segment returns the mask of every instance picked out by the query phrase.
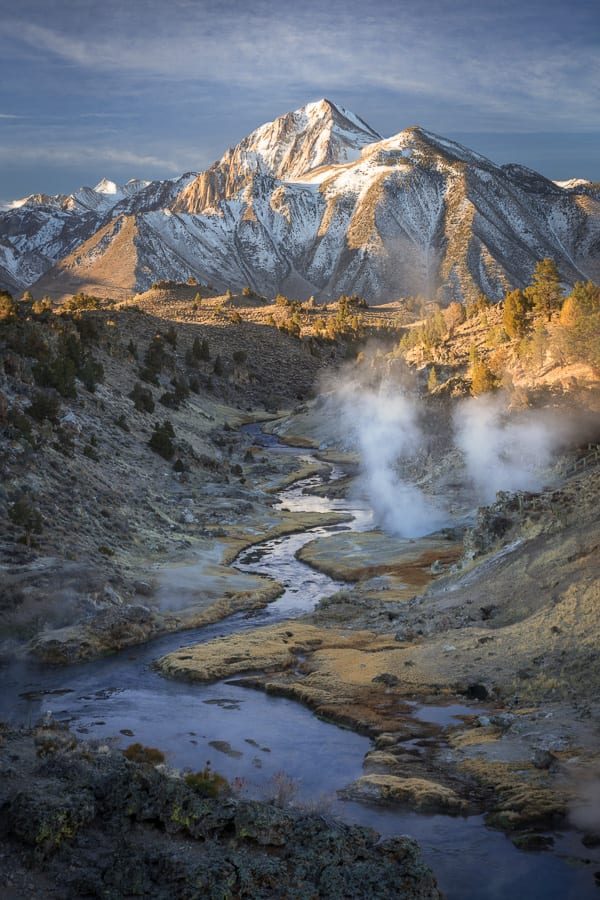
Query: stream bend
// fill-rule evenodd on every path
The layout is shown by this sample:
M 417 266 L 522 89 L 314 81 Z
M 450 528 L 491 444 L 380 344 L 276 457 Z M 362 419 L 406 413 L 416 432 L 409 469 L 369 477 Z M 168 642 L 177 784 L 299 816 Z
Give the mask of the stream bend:
M 588 868 L 572 860 L 579 854 L 575 835 L 567 833 L 557 840 L 554 853 L 528 853 L 516 849 L 504 835 L 485 828 L 481 817 L 455 818 L 439 815 L 425 815 L 337 800 L 335 792 L 362 774 L 362 759 L 372 745 L 368 739 L 316 718 L 298 703 L 224 682 L 202 685 L 166 680 L 151 667 L 157 657 L 196 643 L 292 617 L 312 609 L 320 597 L 343 586 L 295 559 L 297 548 L 329 528 L 322 528 L 265 542 L 242 553 L 234 565 L 244 570 L 268 574 L 284 584 L 286 593 L 255 616 L 236 615 L 215 625 L 161 638 L 104 658 L 59 669 L 14 661 L 3 672 L 3 689 L 0 696 L 0 719 L 29 726 L 46 712 L 67 723 L 79 736 L 109 740 L 123 747 L 135 740 L 162 749 L 173 767 L 198 769 L 210 760 L 211 766 L 231 780 L 240 779 L 249 795 L 268 798 L 276 775 L 282 772 L 293 782 L 297 800 L 355 823 L 371 826 L 384 836 L 411 833 L 419 842 L 449 900 L 495 900 L 513 895 L 534 900 L 590 900 L 598 895 Z M 285 490 L 279 499 L 289 508 L 348 509 L 344 501 L 332 501 L 302 494 L 315 480 L 309 479 Z M 353 507 L 352 529 L 369 528 L 371 514 L 367 508 Z

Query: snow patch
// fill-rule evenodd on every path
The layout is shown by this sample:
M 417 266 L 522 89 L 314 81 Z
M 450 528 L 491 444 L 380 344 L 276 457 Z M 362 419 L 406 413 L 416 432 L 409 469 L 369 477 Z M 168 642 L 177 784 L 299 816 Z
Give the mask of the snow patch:
M 578 178 L 574 178 L 564 181 L 554 181 L 553 183 L 559 187 L 566 190 L 581 186 L 587 186 L 591 184 L 589 180 Z
M 122 192 L 121 188 L 114 182 L 108 179 L 104 178 L 92 189 L 97 193 L 112 195 Z

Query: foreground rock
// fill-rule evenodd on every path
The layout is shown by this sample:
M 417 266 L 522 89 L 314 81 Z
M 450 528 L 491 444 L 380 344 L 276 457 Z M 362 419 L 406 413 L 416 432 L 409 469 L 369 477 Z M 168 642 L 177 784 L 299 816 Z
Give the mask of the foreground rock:
M 0 801 L 3 811 L 1 833 L 3 848 L 0 858 L 0 890 L 6 898 L 60 898 L 145 896 L 155 898 L 301 898 L 382 898 L 401 897 L 410 900 L 436 900 L 441 897 L 431 873 L 423 863 L 416 842 L 404 837 L 380 841 L 372 829 L 345 825 L 294 810 L 227 796 L 209 798 L 187 784 L 181 774 L 145 763 L 132 762 L 105 746 L 78 744 L 70 733 L 50 722 L 32 732 L 3 729 L 0 759 Z

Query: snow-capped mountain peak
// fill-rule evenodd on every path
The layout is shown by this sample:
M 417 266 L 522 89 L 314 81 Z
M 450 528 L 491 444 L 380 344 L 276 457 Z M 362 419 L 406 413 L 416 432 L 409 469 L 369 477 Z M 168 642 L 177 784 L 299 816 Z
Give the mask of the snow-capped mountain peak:
M 497 300 L 511 287 L 527 285 L 537 259 L 554 257 L 564 282 L 600 278 L 600 193 L 596 186 L 575 181 L 558 184 L 519 164 L 498 165 L 466 147 L 416 126 L 384 139 L 354 113 L 323 98 L 261 125 L 205 172 L 150 183 L 134 179 L 122 185 L 103 178 L 94 188 L 84 187 L 67 197 L 32 196 L 0 213 L 0 283 L 12 290 L 32 286 L 37 293 L 65 294 L 82 288 L 103 296 L 144 289 L 157 280 L 194 278 L 223 288 L 249 286 L 268 297 L 282 292 L 301 299 L 313 295 L 321 300 L 355 292 L 371 300 L 422 294 L 446 302 L 476 297 L 482 292 Z
M 302 108 L 308 117 L 315 116 L 313 117 L 323 119 L 337 117 L 341 125 L 345 123 L 347 129 L 350 122 L 350 131 L 354 130 L 359 133 L 365 133 L 374 140 L 381 140 L 381 136 L 363 120 L 351 111 L 340 105 L 334 103 L 325 98 L 321 100 L 307 104 Z
M 457 162 L 488 168 L 498 168 L 493 162 L 485 157 L 455 141 L 442 137 L 419 126 L 412 126 L 381 142 L 381 146 L 388 150 L 403 150 L 406 158 L 412 157 L 416 158 L 434 154 L 450 164 Z
M 291 180 L 323 165 L 335 165 L 359 159 L 364 146 L 381 140 L 381 136 L 353 114 L 325 99 L 310 103 L 261 126 L 234 148 L 228 151 L 221 160 L 221 164 L 235 164 L 243 169 L 257 171 L 284 181 Z
M 120 188 L 126 196 L 131 196 L 148 187 L 152 182 L 143 179 L 131 178 Z
M 151 182 L 135 178 L 131 179 L 124 185 L 120 185 L 110 179 L 102 178 L 100 182 L 93 188 L 85 186 L 80 188 L 68 197 L 63 204 L 63 208 L 73 210 L 81 209 L 105 214 L 122 201 L 132 197 L 148 187 Z
M 27 207 L 32 208 L 41 206 L 57 208 L 60 208 L 66 197 L 63 195 L 50 195 L 43 193 L 36 193 L 20 199 L 8 201 L 3 208 L 7 210 L 17 209 L 23 207 Z
M 101 181 L 92 189 L 97 193 L 109 195 L 114 195 L 122 193 L 122 189 L 113 181 L 106 178 L 102 178 Z
M 554 181 L 554 184 L 563 189 L 568 190 L 580 187 L 586 187 L 591 185 L 591 182 L 589 180 L 578 178 L 573 178 L 568 180 L 562 181 Z
M 217 202 L 231 197 L 257 177 L 270 177 L 283 182 L 293 182 L 322 167 L 340 165 L 358 160 L 364 148 L 381 140 L 381 136 L 356 115 L 326 99 L 310 103 L 260 126 L 236 146 L 226 151 L 221 160 L 199 176 L 181 195 L 176 205 L 177 211 L 200 212 Z

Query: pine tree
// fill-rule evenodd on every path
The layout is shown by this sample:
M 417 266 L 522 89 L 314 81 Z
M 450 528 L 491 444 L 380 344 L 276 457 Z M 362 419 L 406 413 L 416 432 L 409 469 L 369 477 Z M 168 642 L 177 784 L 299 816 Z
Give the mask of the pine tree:
M 574 286 L 571 295 L 565 300 L 560 317 L 561 328 L 558 338 L 561 348 L 569 360 L 586 362 L 592 366 L 596 371 L 600 371 L 600 287 L 589 281 L 587 283 L 577 282 Z
M 532 303 L 536 312 L 550 321 L 552 314 L 560 308 L 562 296 L 558 270 L 555 261 L 548 257 L 538 262 L 533 273 L 531 285 L 525 291 L 526 296 Z
M 506 295 L 504 302 L 503 319 L 503 325 L 509 337 L 514 338 L 522 337 L 529 329 L 528 314 L 531 305 L 522 290 L 517 289 Z
M 17 317 L 17 304 L 8 292 L 0 291 L 0 322 L 6 323 L 15 321 Z
M 148 443 L 153 450 L 165 459 L 170 459 L 173 457 L 175 448 L 172 440 L 175 436 L 174 428 L 169 420 L 165 420 L 163 424 L 155 423 L 154 430 Z
M 24 542 L 30 547 L 33 534 L 40 534 L 42 531 L 42 518 L 41 514 L 32 504 L 28 497 L 22 497 L 12 504 L 9 510 L 9 517 L 12 523 L 16 526 L 23 529 L 24 533 Z
M 482 360 L 478 359 L 472 367 L 471 376 L 472 381 L 471 386 L 471 393 L 475 396 L 492 391 L 497 387 L 497 380 L 488 365 Z

